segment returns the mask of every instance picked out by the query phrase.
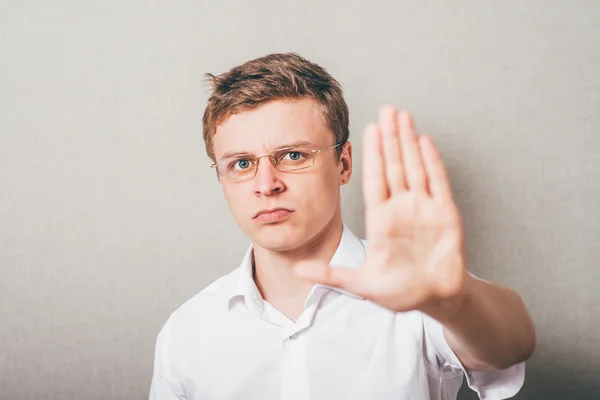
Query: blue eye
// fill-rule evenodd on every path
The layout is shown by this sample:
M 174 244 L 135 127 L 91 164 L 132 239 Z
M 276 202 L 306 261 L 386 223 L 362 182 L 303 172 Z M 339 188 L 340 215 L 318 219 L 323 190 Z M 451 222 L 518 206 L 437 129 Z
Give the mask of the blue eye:
M 249 160 L 243 159 L 241 160 L 239 160 L 235 163 L 239 169 L 246 169 L 250 167 L 250 163 Z
M 297 161 L 301 161 L 306 158 L 306 154 L 302 152 L 298 151 L 288 151 L 290 152 L 286 152 L 282 158 L 282 159 L 296 162 Z
M 227 162 L 227 167 L 226 167 L 228 171 L 242 171 L 248 169 L 252 167 L 252 162 L 248 159 L 238 159 Z

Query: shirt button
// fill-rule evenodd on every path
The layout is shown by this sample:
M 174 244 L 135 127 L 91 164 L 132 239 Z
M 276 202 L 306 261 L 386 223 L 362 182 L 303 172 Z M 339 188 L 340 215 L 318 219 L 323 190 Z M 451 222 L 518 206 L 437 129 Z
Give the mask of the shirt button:
M 290 339 L 294 340 L 298 338 L 296 337 L 299 336 L 295 333 L 291 335 L 290 338 Z

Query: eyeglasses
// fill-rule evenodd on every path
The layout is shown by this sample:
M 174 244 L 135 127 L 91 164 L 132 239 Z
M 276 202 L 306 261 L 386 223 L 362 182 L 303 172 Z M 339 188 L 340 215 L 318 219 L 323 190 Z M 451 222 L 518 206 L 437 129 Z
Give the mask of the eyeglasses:
M 308 147 L 291 147 L 276 149 L 270 153 L 257 156 L 249 155 L 242 155 L 223 158 L 211 165 L 211 168 L 216 168 L 219 177 L 229 180 L 236 181 L 251 179 L 255 176 L 258 169 L 259 160 L 264 157 L 268 157 L 271 162 L 276 169 L 283 172 L 290 172 L 302 170 L 311 167 L 314 163 L 314 159 L 317 154 L 324 151 L 335 148 L 344 143 L 339 143 L 333 146 L 321 149 L 315 149 Z

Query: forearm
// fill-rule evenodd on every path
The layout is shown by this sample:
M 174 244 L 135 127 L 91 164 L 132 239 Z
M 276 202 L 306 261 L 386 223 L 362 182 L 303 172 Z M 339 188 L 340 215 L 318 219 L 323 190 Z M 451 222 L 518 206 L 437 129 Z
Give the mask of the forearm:
M 507 288 L 499 286 L 468 276 L 465 283 L 465 292 L 457 312 L 446 318 L 437 318 L 444 326 L 444 334 L 449 345 L 467 369 L 474 370 L 503 369 L 527 359 L 535 349 L 535 331 L 533 323 L 520 297 L 513 291 Z

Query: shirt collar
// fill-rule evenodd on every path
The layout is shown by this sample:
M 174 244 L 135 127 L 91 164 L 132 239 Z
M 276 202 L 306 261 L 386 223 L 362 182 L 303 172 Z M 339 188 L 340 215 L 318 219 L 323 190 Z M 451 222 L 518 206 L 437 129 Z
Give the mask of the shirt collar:
M 234 298 L 243 297 L 248 302 L 262 302 L 261 296 L 259 291 L 252 276 L 253 250 L 251 245 L 246 252 L 244 257 L 240 265 L 235 272 L 226 296 L 228 308 Z M 362 241 L 356 237 L 348 227 L 344 223 L 341 239 L 337 249 L 330 262 L 330 266 L 352 269 L 357 267 L 364 261 L 366 248 Z M 315 287 L 325 287 L 330 289 L 355 298 L 362 299 L 362 297 L 342 289 L 316 283 Z

